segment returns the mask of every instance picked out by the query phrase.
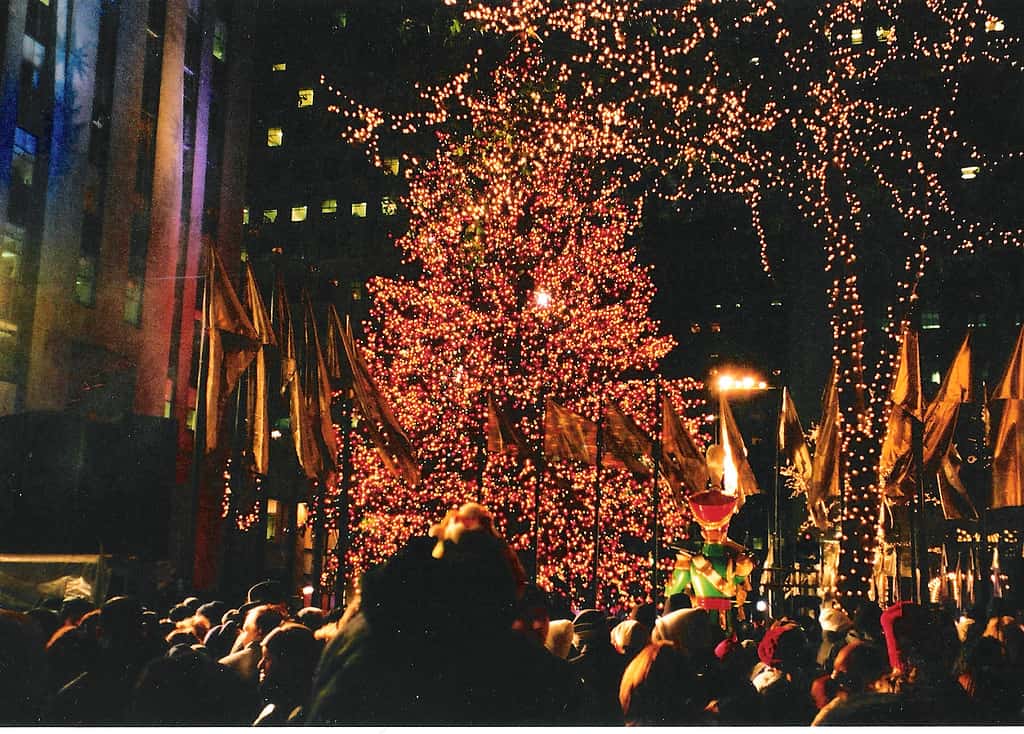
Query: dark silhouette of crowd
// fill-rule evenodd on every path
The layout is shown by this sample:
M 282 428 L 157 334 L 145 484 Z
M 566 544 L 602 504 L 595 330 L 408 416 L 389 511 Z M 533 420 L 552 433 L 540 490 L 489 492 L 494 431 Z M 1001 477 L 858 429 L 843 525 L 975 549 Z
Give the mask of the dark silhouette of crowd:
M 189 596 L 160 614 L 129 596 L 114 596 L 96 608 L 90 600 L 69 597 L 58 610 L 42 607 L 27 613 L 0 610 L 0 723 L 67 725 L 420 725 L 691 725 L 1016 724 L 1024 721 L 1024 618 L 1000 599 L 960 617 L 945 607 L 900 602 L 884 610 L 867 600 L 848 613 L 830 602 L 790 617 L 735 620 L 727 634 L 718 616 L 690 606 L 685 596 L 668 599 L 660 611 L 650 603 L 614 615 L 599 609 L 572 610 L 564 597 L 532 587 L 484 508 L 469 503 L 430 531 L 433 537 L 412 538 L 393 558 L 363 575 L 358 596 L 343 609 L 298 608 L 281 584 L 270 580 L 255 584 L 239 607 Z

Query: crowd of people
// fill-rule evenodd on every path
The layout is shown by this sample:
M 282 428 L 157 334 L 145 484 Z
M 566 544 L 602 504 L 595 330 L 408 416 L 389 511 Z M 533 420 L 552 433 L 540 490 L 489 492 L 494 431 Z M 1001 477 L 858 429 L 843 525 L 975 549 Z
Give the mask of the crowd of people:
M 413 538 L 393 558 L 363 575 L 358 596 L 344 609 L 297 608 L 281 585 L 269 580 L 253 586 L 239 607 L 189 596 L 161 615 L 128 596 L 114 596 L 98 606 L 83 598 L 65 598 L 58 611 L 44 606 L 26 613 L 0 610 L 0 723 L 68 725 L 168 724 L 275 725 L 295 724 L 613 725 L 1004 724 L 1024 721 L 1024 618 L 997 599 L 986 608 L 957 618 L 949 609 L 901 602 L 884 610 L 867 601 L 848 613 L 830 602 L 793 618 L 736 620 L 723 631 L 719 616 L 691 606 L 685 595 L 634 607 L 623 620 L 598 609 L 571 610 L 567 600 L 532 586 L 483 507 L 470 504 L 453 513 L 427 537 Z

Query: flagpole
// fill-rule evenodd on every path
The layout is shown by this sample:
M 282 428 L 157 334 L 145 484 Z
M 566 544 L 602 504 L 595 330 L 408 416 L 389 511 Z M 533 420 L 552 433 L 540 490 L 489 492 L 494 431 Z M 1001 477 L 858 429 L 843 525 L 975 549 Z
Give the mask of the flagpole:
M 342 402 L 341 421 L 341 447 L 339 465 L 340 472 L 339 485 L 338 537 L 334 551 L 338 564 L 335 580 L 335 594 L 336 606 L 346 606 L 347 580 L 346 555 L 349 542 L 348 532 L 349 499 L 351 476 L 351 447 L 350 438 L 352 407 L 352 402 L 346 389 Z
M 604 398 L 602 394 L 599 403 L 599 411 L 597 425 L 595 466 L 595 486 L 594 523 L 593 587 L 592 608 L 598 608 L 599 598 L 599 574 L 600 540 L 601 468 L 603 450 Z
M 653 543 L 651 579 L 651 600 L 657 602 L 659 583 L 658 578 L 660 534 L 660 490 L 659 486 L 660 472 L 660 464 L 662 460 L 662 435 L 664 428 L 664 411 L 662 405 L 662 388 L 660 375 L 655 377 L 655 402 L 659 427 L 655 435 L 652 453 L 654 459 L 653 476 Z
M 541 446 L 536 455 L 536 471 L 534 491 L 533 548 L 534 561 L 533 578 L 533 583 L 536 584 L 539 576 L 539 533 L 541 488 L 542 478 L 544 474 L 544 450 L 546 439 L 546 392 L 543 387 L 540 394 L 542 410 L 541 433 Z
M 206 421 L 205 408 L 206 380 L 208 369 L 208 323 L 209 277 L 204 274 L 200 347 L 198 359 L 196 402 L 193 425 L 193 459 L 190 473 L 191 521 L 188 525 L 190 531 L 182 548 L 179 571 L 187 588 L 191 589 L 194 579 L 195 547 L 197 539 L 197 525 L 199 509 L 200 479 L 205 446 L 205 425 Z M 213 256 L 207 251 L 207 258 Z
M 773 616 L 777 615 L 781 593 L 781 570 L 783 563 L 781 544 L 780 503 L 780 470 L 782 426 L 788 388 L 784 385 L 782 391 L 778 422 L 776 427 L 775 446 L 775 460 L 774 465 L 771 537 L 773 566 L 771 580 L 772 599 L 771 612 Z

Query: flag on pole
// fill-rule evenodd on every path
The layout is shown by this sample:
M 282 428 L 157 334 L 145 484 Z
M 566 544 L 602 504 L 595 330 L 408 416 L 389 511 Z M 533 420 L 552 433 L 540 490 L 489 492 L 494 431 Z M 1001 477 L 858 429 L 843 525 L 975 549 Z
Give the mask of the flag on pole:
M 760 490 L 748 461 L 746 447 L 727 401 L 724 393 L 720 393 L 719 399 L 720 407 L 720 443 L 725 455 L 723 482 L 724 493 L 738 496 L 737 509 L 742 506 L 747 495 L 759 494 Z
M 840 496 L 841 466 L 839 459 L 840 447 L 840 415 L 838 396 L 838 373 L 833 365 L 822 399 L 822 412 L 817 435 L 816 446 L 812 464 L 811 480 L 808 485 L 807 502 L 809 513 L 818 529 L 825 529 L 827 525 L 826 503 L 829 499 Z
M 597 445 L 597 424 L 565 408 L 549 398 L 545 401 L 544 437 L 543 446 L 545 457 L 548 461 L 555 462 L 569 460 L 580 461 L 590 465 L 596 465 Z
M 266 347 L 278 345 L 270 319 L 261 296 L 251 264 L 247 260 L 245 270 L 246 281 L 245 294 L 245 303 L 259 340 L 260 347 L 256 354 L 247 388 L 248 443 L 251 447 L 255 472 L 263 475 L 267 474 L 269 458 L 270 434 L 268 411 L 268 379 Z
M 651 476 L 653 467 L 652 452 L 653 442 L 616 403 L 609 401 L 605 407 L 604 449 L 602 453 L 602 466 L 606 468 L 622 469 L 647 477 Z
M 393 474 L 403 478 L 410 487 L 416 487 L 420 481 L 420 472 L 408 437 L 399 424 L 384 397 L 378 390 L 360 353 L 353 337 L 350 322 L 346 319 L 345 330 L 342 334 L 344 350 L 353 379 L 353 390 L 356 402 L 366 420 L 367 430 L 384 463 Z
M 505 412 L 496 405 L 493 396 L 489 394 L 487 400 L 488 413 L 487 426 L 487 448 L 489 453 L 511 455 L 521 459 L 529 458 L 532 454 L 524 437 L 515 428 Z
M 959 520 L 964 519 L 977 520 L 979 516 L 977 510 L 959 476 L 959 472 L 962 462 L 955 446 L 950 446 L 949 451 L 941 462 L 937 475 L 941 505 L 945 519 L 950 520 Z
M 298 462 L 306 478 L 315 479 L 321 474 L 322 461 L 303 394 L 294 334 L 294 326 L 287 300 L 283 281 L 279 273 L 275 283 L 274 300 L 274 315 L 277 326 L 277 336 L 281 347 L 281 393 L 288 392 L 289 422 Z
M 344 329 L 340 317 L 334 304 L 330 304 L 328 311 L 327 340 L 327 349 L 325 355 L 325 361 L 330 379 L 336 383 L 347 385 L 351 383 L 352 376 L 348 369 L 347 359 L 345 358 L 343 342 Z
M 662 397 L 661 473 L 668 483 L 679 506 L 684 506 L 683 488 L 691 492 L 697 492 L 705 489 L 708 482 L 708 475 L 706 461 L 691 435 L 685 428 L 667 396 Z
M 217 446 L 223 410 L 229 395 L 235 387 L 239 378 L 255 357 L 260 348 L 260 338 L 241 303 L 215 248 L 210 247 L 207 274 L 207 305 L 204 321 L 208 339 L 208 366 L 205 397 L 206 425 L 205 453 L 213 451 Z
M 324 467 L 328 471 L 336 467 L 337 461 L 337 440 L 331 410 L 332 390 L 319 336 L 319 331 L 308 294 L 303 290 L 302 297 L 304 302 L 305 372 L 304 392 L 312 424 L 316 427 L 316 435 L 321 444 L 321 451 Z
M 810 481 L 813 471 L 811 457 L 797 412 L 788 388 L 784 387 L 782 397 L 782 406 L 778 429 L 778 444 L 780 456 L 789 466 L 793 467 L 797 474 L 805 483 Z
M 897 371 L 890 392 L 892 405 L 882 446 L 879 467 L 880 478 L 886 498 L 897 501 L 906 501 L 912 497 L 912 489 L 898 481 L 908 473 L 913 460 L 912 435 L 914 421 L 923 422 L 924 413 L 921 387 L 918 336 L 909 326 L 904 327 Z
M 1024 505 L 1024 326 L 1021 331 L 1003 377 L 994 389 L 991 399 L 1003 401 L 1003 408 L 994 443 L 992 470 L 993 492 L 991 509 Z

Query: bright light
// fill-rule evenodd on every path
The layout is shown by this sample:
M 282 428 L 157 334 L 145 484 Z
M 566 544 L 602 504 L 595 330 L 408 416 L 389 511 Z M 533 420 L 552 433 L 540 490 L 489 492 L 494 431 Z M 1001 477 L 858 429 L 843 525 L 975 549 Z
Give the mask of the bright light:
M 551 303 L 551 297 L 550 293 L 543 289 L 539 289 L 534 294 L 535 305 L 539 308 L 545 309 L 549 307 Z
M 311 596 L 314 592 L 314 588 L 311 584 L 306 584 L 302 589 L 302 594 L 305 596 Z
M 758 612 L 764 612 L 768 610 L 768 605 L 766 601 L 762 599 L 757 601 L 755 606 Z
M 769 387 L 766 382 L 751 374 L 745 374 L 741 376 L 725 373 L 718 376 L 715 383 L 719 392 L 742 391 L 765 390 Z
M 272 429 L 270 435 L 272 439 L 280 439 L 282 436 L 282 432 L 278 429 L 274 428 L 276 429 Z
M 998 18 L 992 18 L 986 19 L 985 28 L 986 32 L 1002 32 L 1005 28 L 1005 24 L 1003 20 Z
M 980 170 L 980 167 L 976 165 L 966 166 L 961 168 L 961 179 L 968 180 L 975 179 Z

